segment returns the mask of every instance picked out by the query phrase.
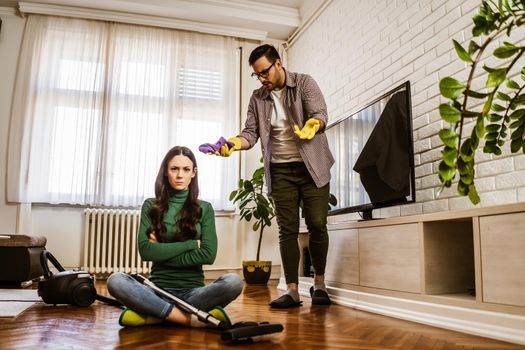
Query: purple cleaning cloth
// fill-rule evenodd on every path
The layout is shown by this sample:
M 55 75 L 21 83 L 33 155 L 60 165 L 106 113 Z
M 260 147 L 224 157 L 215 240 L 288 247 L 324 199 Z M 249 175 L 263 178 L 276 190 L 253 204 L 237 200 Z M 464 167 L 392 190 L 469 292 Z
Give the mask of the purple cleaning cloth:
M 220 139 L 214 144 L 210 143 L 206 143 L 199 146 L 199 151 L 206 154 L 211 153 L 220 152 L 221 147 L 226 144 L 227 144 L 229 148 L 233 147 L 234 143 L 228 141 L 222 137 L 220 137 Z

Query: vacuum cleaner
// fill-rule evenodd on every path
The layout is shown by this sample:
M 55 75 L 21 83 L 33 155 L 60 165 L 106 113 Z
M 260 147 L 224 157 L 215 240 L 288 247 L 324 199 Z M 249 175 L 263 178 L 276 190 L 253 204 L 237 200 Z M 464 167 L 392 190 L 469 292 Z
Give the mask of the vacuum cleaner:
M 82 307 L 90 306 L 96 299 L 113 306 L 121 307 L 122 305 L 119 301 L 98 294 L 96 290 L 94 277 L 83 271 L 67 271 L 49 251 L 43 250 L 40 256 L 41 265 L 44 273 L 43 277 L 38 284 L 38 294 L 46 304 L 69 304 Z M 48 259 L 52 263 L 59 272 L 53 275 L 48 266 Z
M 141 283 L 152 289 L 158 294 L 163 296 L 173 301 L 177 307 L 185 311 L 198 317 L 199 320 L 217 329 L 221 332 L 221 340 L 232 343 L 251 342 L 253 337 L 275 333 L 283 331 L 284 327 L 280 324 L 274 324 L 266 322 L 259 322 L 243 321 L 230 325 L 214 317 L 210 314 L 197 308 L 157 286 L 151 281 L 139 274 L 130 275 Z

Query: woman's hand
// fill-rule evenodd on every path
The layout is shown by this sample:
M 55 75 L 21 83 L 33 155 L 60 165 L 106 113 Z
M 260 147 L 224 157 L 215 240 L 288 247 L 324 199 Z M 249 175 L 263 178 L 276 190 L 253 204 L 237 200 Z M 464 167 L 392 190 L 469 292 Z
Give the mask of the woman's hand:
M 152 231 L 149 235 L 149 241 L 152 243 L 158 243 L 156 236 L 154 231 Z

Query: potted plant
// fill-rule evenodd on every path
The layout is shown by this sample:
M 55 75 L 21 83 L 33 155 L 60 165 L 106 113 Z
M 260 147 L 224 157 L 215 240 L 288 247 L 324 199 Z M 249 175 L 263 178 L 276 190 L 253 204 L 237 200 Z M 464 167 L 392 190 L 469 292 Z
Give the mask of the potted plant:
M 237 204 L 240 211 L 240 220 L 245 220 L 249 222 L 253 219 L 255 221 L 252 227 L 255 232 L 259 231 L 259 236 L 256 256 L 256 260 L 252 261 L 243 261 L 243 273 L 246 283 L 251 284 L 266 284 L 271 274 L 272 261 L 260 261 L 260 252 L 263 234 L 264 230 L 267 226 L 271 226 L 275 213 L 274 205 L 272 199 L 268 196 L 264 190 L 264 167 L 260 167 L 254 171 L 251 179 L 239 179 L 238 189 L 231 192 L 229 199 Z
M 450 186 L 458 173 L 457 190 L 460 195 L 468 196 L 472 203 L 478 204 L 480 200 L 474 183 L 475 171 L 475 155 L 478 148 L 483 145 L 483 153 L 491 153 L 497 156 L 502 154 L 502 146 L 510 139 L 510 152 L 515 153 L 521 151 L 525 153 L 525 69 L 523 62 L 525 47 L 511 42 L 511 34 L 525 25 L 525 2 L 521 0 L 500 0 L 496 1 L 483 1 L 479 11 L 473 18 L 472 34 L 474 38 L 479 37 L 479 40 L 472 39 L 466 49 L 454 39 L 453 44 L 459 59 L 469 64 L 468 76 L 465 84 L 452 77 L 446 77 L 441 80 L 439 86 L 440 94 L 451 101 L 441 104 L 439 110 L 441 118 L 450 125 L 439 132 L 439 136 L 443 143 L 442 160 L 439 165 L 439 177 L 442 184 L 440 191 Z M 492 51 L 492 55 L 487 55 L 489 44 L 503 42 Z M 481 89 L 475 89 L 475 82 L 482 79 L 486 82 Z M 463 135 L 466 129 L 466 124 L 474 125 L 469 135 Z M 487 58 L 491 61 L 490 66 L 481 61 Z M 521 37 L 517 35 L 516 40 L 520 41 Z M 484 143 L 479 142 L 484 139 Z

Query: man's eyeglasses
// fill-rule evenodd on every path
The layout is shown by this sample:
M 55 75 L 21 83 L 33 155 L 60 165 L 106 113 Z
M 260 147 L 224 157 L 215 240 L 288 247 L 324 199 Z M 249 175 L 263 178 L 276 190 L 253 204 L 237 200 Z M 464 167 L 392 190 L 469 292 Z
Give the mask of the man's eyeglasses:
M 253 72 L 251 75 L 251 77 L 259 81 L 260 77 L 267 78 L 271 69 L 274 65 L 276 62 L 275 60 L 268 68 L 258 73 Z

